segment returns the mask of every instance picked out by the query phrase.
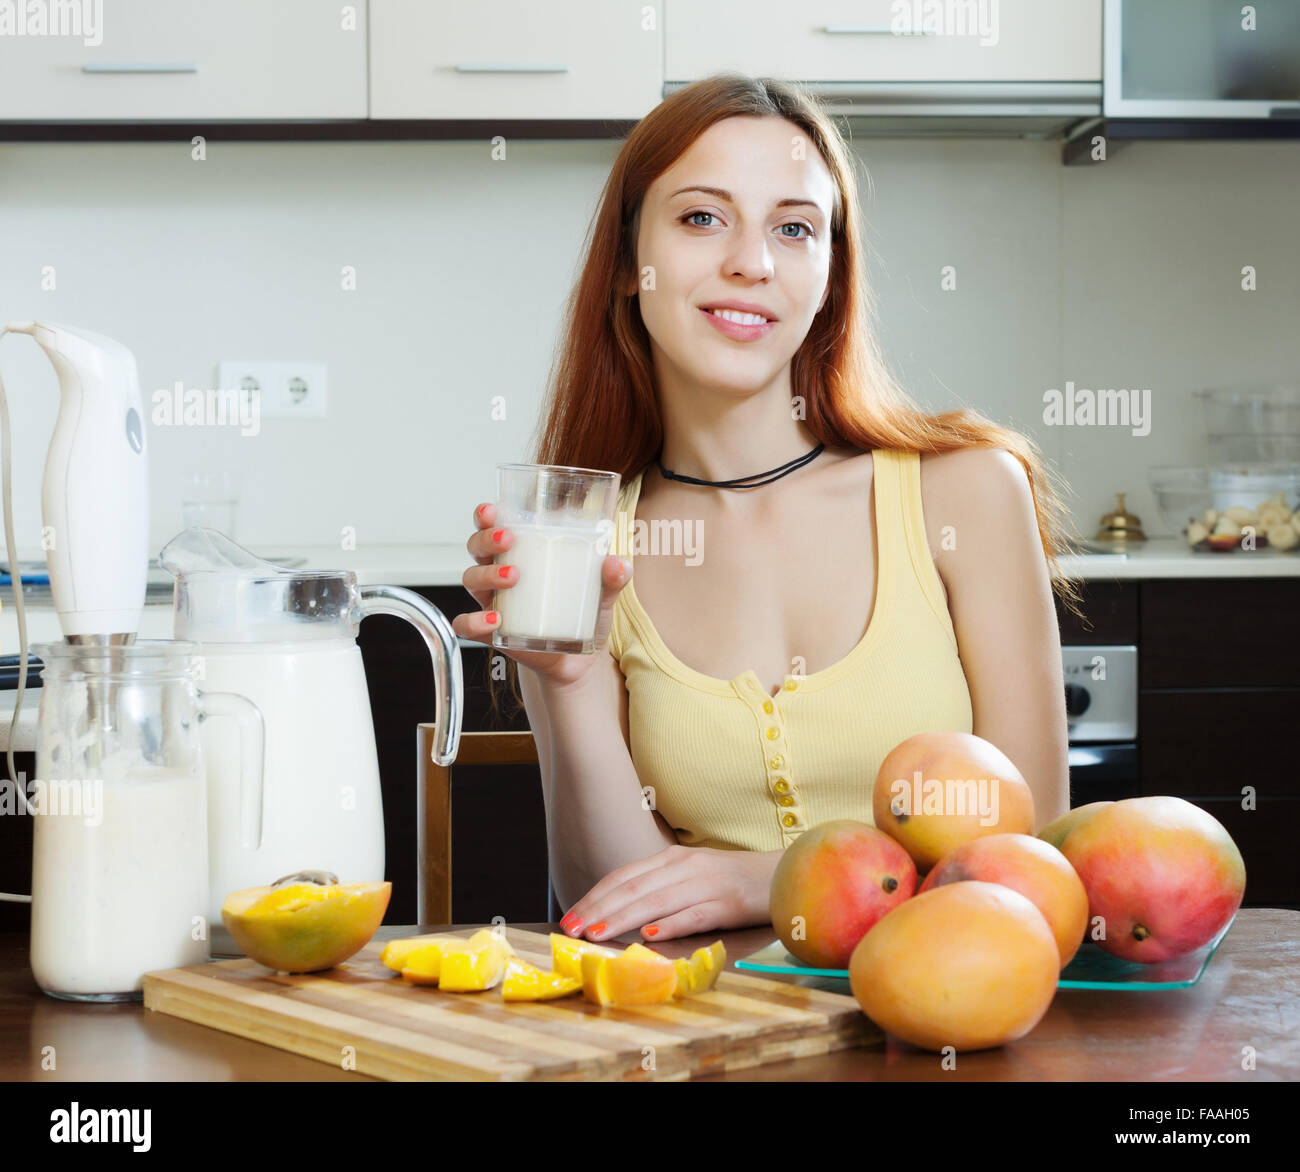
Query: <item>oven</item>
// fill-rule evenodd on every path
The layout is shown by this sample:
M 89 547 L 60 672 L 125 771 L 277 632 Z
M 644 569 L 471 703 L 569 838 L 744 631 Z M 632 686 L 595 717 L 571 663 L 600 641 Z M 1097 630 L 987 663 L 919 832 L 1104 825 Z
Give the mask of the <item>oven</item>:
M 1137 743 L 1137 647 L 1133 645 L 1097 645 L 1062 646 L 1069 747 L 1070 808 L 1101 800 L 1116 800 L 1140 796 Z

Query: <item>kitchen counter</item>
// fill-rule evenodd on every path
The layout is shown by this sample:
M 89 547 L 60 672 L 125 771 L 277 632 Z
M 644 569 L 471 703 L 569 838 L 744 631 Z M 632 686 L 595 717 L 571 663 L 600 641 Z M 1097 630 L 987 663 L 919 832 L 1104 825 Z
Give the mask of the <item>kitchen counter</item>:
M 1281 553 L 1271 549 L 1223 554 L 1193 553 L 1181 539 L 1154 539 L 1126 554 L 1084 554 L 1062 560 L 1063 572 L 1087 579 L 1191 578 L 1201 577 L 1300 577 L 1300 552 Z M 461 586 L 463 572 L 471 565 L 464 543 L 450 544 L 363 546 L 353 551 L 341 551 L 334 547 L 295 547 L 268 551 L 284 557 L 305 558 L 305 569 L 350 569 L 356 572 L 359 584 L 385 584 L 401 586 Z M 150 571 L 150 586 L 171 586 L 171 577 L 163 571 Z
M 1188 578 L 1205 577 L 1300 577 L 1300 552 L 1281 553 L 1268 548 L 1250 553 L 1193 553 L 1181 539 L 1154 539 L 1126 554 L 1085 554 L 1063 559 L 1062 570 L 1068 575 L 1091 579 Z M 356 571 L 359 584 L 385 584 L 401 586 L 461 586 L 462 575 L 471 563 L 464 544 L 445 544 L 372 546 L 344 552 L 332 547 L 302 547 L 278 550 L 279 555 L 305 558 L 308 569 L 345 568 Z M 150 581 L 169 586 L 171 578 L 164 572 L 152 572 Z
M 1003 1048 L 961 1054 L 955 1069 L 943 1070 L 939 1057 L 896 1041 L 712 1076 L 704 1081 L 975 1081 L 1272 1082 L 1293 1079 L 1300 1066 L 1300 911 L 1245 908 L 1239 915 L 1199 983 L 1192 988 L 1161 992 L 1059 991 L 1045 1017 L 1029 1035 Z M 30 977 L 26 934 L 0 933 L 0 1079 L 7 1081 L 372 1081 L 367 1077 L 134 1005 L 82 1005 L 42 995 Z M 680 956 L 720 935 L 731 959 L 748 955 L 775 939 L 769 926 L 658 944 L 665 955 Z M 447 926 L 386 926 L 377 934 L 380 939 L 444 930 Z M 42 1070 L 42 1048 L 53 1046 L 59 1058 L 57 1071 Z M 1256 1052 L 1257 1070 L 1242 1070 L 1246 1047 Z M 519 928 L 544 932 L 558 930 L 558 925 L 520 923 Z

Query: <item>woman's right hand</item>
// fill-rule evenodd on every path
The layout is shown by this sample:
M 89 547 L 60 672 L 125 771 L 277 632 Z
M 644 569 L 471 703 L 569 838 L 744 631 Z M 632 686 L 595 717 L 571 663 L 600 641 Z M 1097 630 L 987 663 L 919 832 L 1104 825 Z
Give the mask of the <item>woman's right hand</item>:
M 496 527 L 497 507 L 491 503 L 483 503 L 473 512 L 476 530 L 467 543 L 467 548 L 476 564 L 465 571 L 462 582 L 481 610 L 455 616 L 452 622 L 453 631 L 462 638 L 491 645 L 492 634 L 500 625 L 500 616 L 491 609 L 493 592 L 510 588 L 518 582 L 519 568 L 508 564 L 495 565 L 496 554 L 509 552 L 514 537 L 507 527 Z M 612 612 L 618 593 L 631 578 L 630 563 L 615 555 L 608 555 L 602 565 L 602 591 L 595 633 L 598 654 L 589 655 L 493 649 L 530 669 L 547 682 L 555 684 L 572 684 L 583 678 L 604 648 L 612 620 Z

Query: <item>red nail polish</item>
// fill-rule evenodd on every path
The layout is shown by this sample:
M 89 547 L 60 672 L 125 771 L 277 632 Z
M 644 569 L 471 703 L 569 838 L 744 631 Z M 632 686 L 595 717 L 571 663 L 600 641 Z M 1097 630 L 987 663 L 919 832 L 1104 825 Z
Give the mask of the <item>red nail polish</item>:
M 485 622 L 489 625 L 496 625 L 499 620 L 499 616 L 498 612 L 493 611 L 485 613 Z
M 660 930 L 658 926 L 651 925 L 644 928 L 645 935 L 653 937 L 657 935 Z
M 509 577 L 511 567 L 507 565 L 498 566 L 498 576 L 503 579 L 505 579 Z
M 565 915 L 560 921 L 560 926 L 567 928 L 570 920 L 573 918 L 573 913 L 571 912 Z
M 498 543 L 501 541 L 504 533 L 504 529 L 497 529 L 492 534 L 492 542 Z
M 592 926 L 588 931 L 592 934 L 598 934 L 604 931 L 608 925 L 603 921 Z
M 583 927 L 584 921 L 579 918 L 575 918 L 568 926 L 567 931 L 575 934 L 580 933 Z

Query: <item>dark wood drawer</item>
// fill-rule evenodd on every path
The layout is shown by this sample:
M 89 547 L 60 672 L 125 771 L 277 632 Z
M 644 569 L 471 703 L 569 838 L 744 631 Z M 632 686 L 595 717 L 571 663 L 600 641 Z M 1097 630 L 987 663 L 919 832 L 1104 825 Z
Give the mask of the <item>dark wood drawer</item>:
M 1093 644 L 1136 644 L 1138 637 L 1138 591 L 1136 582 L 1109 582 L 1087 581 L 1078 584 L 1082 595 L 1082 619 L 1070 612 L 1057 600 L 1057 612 L 1062 644 L 1067 646 Z
M 1300 578 L 1258 579 L 1227 579 L 1150 580 L 1140 584 L 1141 645 L 1139 675 L 1141 688 L 1200 688 L 1242 686 L 1300 686 Z
M 1239 799 L 1188 798 L 1212 815 L 1225 827 L 1242 853 L 1247 875 L 1244 907 L 1300 907 L 1300 853 L 1295 850 L 1296 829 L 1300 824 L 1300 799 L 1288 798 L 1262 799 L 1254 811 L 1243 810 Z
M 1139 695 L 1138 737 L 1142 793 L 1147 794 L 1176 793 L 1186 796 L 1191 794 L 1240 800 L 1242 786 L 1254 786 L 1258 797 L 1300 796 L 1300 770 L 1296 766 L 1296 751 L 1287 734 L 1296 727 L 1300 703 L 1300 689 L 1259 690 L 1237 689 L 1140 691 Z

